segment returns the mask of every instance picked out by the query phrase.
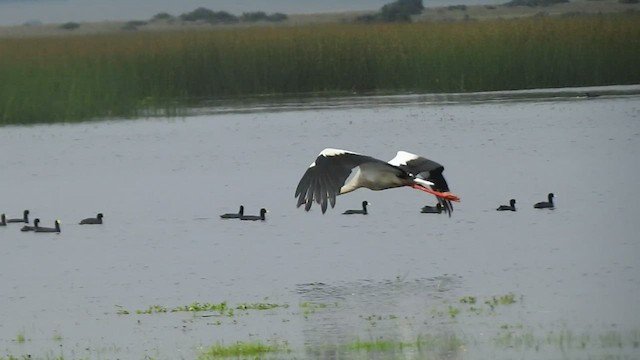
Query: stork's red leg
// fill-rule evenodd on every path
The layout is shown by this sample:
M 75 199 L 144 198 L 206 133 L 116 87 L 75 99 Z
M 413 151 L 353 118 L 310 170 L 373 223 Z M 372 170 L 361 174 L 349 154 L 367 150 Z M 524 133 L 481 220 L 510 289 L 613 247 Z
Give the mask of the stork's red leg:
M 428 193 L 432 194 L 440 198 L 446 199 L 447 200 L 456 202 L 460 202 L 460 198 L 456 195 L 454 193 L 448 192 L 439 192 L 422 186 L 418 184 L 414 184 L 410 186 L 415 189 L 421 190 Z

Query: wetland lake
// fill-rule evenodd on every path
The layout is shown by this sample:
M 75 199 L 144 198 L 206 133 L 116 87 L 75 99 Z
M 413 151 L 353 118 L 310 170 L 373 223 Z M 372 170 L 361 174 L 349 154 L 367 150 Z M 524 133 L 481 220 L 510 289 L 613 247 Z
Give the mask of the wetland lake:
M 611 95 L 605 87 L 600 97 L 571 96 L 561 92 L 526 92 L 511 96 L 489 93 L 451 97 L 397 96 L 326 100 L 240 108 L 199 109 L 192 116 L 0 128 L 0 213 L 19 218 L 25 208 L 46 227 L 61 219 L 61 234 L 22 233 L 16 223 L 0 228 L 0 357 L 31 355 L 34 359 L 196 359 L 213 346 L 230 346 L 238 342 L 276 344 L 284 351 L 256 356 L 270 358 L 488 359 L 543 358 L 640 359 L 640 191 L 635 187 L 640 177 L 640 91 Z M 296 183 L 319 152 L 326 147 L 346 149 L 389 160 L 401 149 L 442 162 L 450 189 L 461 197 L 451 216 L 419 213 L 422 206 L 435 204 L 435 197 L 406 188 L 377 192 L 361 190 L 338 197 L 336 207 L 323 215 L 315 205 L 309 213 L 295 207 Z M 257 214 L 261 206 L 269 209 L 265 223 L 220 219 L 219 214 L 236 211 L 242 203 L 246 213 Z M 371 203 L 368 216 L 342 216 L 344 209 L 357 209 L 364 199 Z M 555 210 L 532 209 L 551 192 L 555 193 Z M 79 220 L 104 212 L 104 225 L 79 226 Z M 517 212 L 495 212 L 495 208 L 515 197 Z

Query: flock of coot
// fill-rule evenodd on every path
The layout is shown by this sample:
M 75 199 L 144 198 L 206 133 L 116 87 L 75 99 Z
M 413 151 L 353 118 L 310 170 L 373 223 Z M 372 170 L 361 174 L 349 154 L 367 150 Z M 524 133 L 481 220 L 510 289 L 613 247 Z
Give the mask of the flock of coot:
M 39 233 L 61 233 L 60 220 L 55 220 L 54 227 L 44 227 L 39 225 L 40 219 L 34 219 L 33 226 L 29 225 L 29 210 L 24 210 L 22 218 L 13 218 L 7 219 L 4 213 L 0 217 L 0 226 L 6 226 L 12 223 L 21 224 L 25 224 L 20 230 L 26 232 L 31 231 Z M 259 215 L 244 215 L 244 206 L 240 205 L 238 213 L 227 213 L 220 215 L 220 219 L 237 219 L 247 221 L 267 220 L 265 216 L 268 210 L 262 207 Z M 548 193 L 548 201 L 539 202 L 534 205 L 534 208 L 543 209 L 553 209 L 554 205 L 553 201 L 554 193 Z M 103 214 L 99 212 L 95 218 L 85 218 L 78 223 L 81 225 L 103 224 Z M 368 215 L 367 207 L 369 203 L 367 200 L 363 201 L 361 210 L 346 210 L 342 215 L 354 215 L 352 214 Z M 436 206 L 425 206 L 421 209 L 421 213 L 442 213 L 444 208 L 439 202 Z M 516 199 L 511 199 L 509 205 L 501 205 L 495 210 L 502 211 L 516 211 Z
M 0 219 L 0 226 L 6 226 L 13 223 L 16 224 L 25 224 L 20 230 L 23 232 L 28 232 L 30 231 L 38 233 L 61 233 L 60 220 L 55 220 L 53 227 L 46 227 L 40 226 L 40 219 L 38 218 L 34 219 L 33 226 L 29 225 L 29 210 L 24 210 L 22 218 L 11 218 L 7 219 L 5 213 L 1 214 Z M 103 214 L 99 212 L 95 218 L 85 218 L 78 223 L 81 225 L 102 224 Z
M 249 220 L 254 221 L 259 220 L 266 221 L 265 215 L 268 211 L 266 209 L 262 208 L 259 215 L 244 215 L 244 206 L 240 205 L 238 213 L 227 213 L 220 215 L 220 218 L 225 219 L 232 219 Z M 543 202 L 539 202 L 534 205 L 534 208 L 543 209 L 553 209 L 555 206 L 553 202 L 554 194 L 549 192 L 548 197 L 548 201 Z M 421 213 L 428 213 L 439 214 L 444 211 L 444 207 L 440 202 L 434 206 L 425 206 L 421 209 Z M 355 214 L 364 215 L 368 214 L 367 206 L 371 204 L 366 200 L 362 202 L 362 209 L 352 210 L 347 210 L 342 213 L 344 215 L 353 215 Z M 509 205 L 501 205 L 495 210 L 502 211 L 516 211 L 516 206 L 515 208 L 516 200 L 511 198 Z
M 554 194 L 549 192 L 548 197 L 548 201 L 540 202 L 534 204 L 534 208 L 541 209 L 553 209 L 555 206 L 553 202 Z M 444 207 L 441 202 L 433 206 L 424 206 L 420 212 L 423 213 L 439 214 L 444 211 Z M 341 214 L 347 215 L 356 214 L 366 215 L 368 214 L 367 207 L 370 204 L 366 201 L 362 201 L 362 210 L 347 210 Z M 516 206 L 515 208 L 516 200 L 511 198 L 509 205 L 501 205 L 495 210 L 502 211 L 516 211 Z M 230 214 L 226 214 L 222 216 L 229 215 Z M 242 212 L 242 206 L 241 209 Z
M 549 192 L 548 197 L 548 201 L 539 202 L 535 204 L 534 203 L 534 208 L 541 209 L 554 209 L 555 207 L 553 200 L 554 196 L 554 194 Z M 509 205 L 501 205 L 495 210 L 500 211 L 516 211 L 516 206 L 515 208 L 516 201 L 515 199 L 511 199 Z
M 264 221 L 266 220 L 265 215 L 268 211 L 267 209 L 263 208 L 260 211 L 260 215 L 244 215 L 244 206 L 240 205 L 238 213 L 228 213 L 220 215 L 220 218 L 225 219 L 238 219 L 248 221 L 255 221 L 259 220 Z

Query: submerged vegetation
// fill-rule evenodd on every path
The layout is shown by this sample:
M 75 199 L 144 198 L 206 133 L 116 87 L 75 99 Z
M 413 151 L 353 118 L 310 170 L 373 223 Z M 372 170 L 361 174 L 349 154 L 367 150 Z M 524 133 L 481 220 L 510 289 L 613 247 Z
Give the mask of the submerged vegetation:
M 606 330 L 596 335 L 591 331 L 584 331 L 577 333 L 569 329 L 563 327 L 559 329 L 549 331 L 543 334 L 539 334 L 533 329 L 522 326 L 511 326 L 503 325 L 500 332 L 496 334 L 493 340 L 495 345 L 500 348 L 512 348 L 520 350 L 532 349 L 537 351 L 541 351 L 545 348 L 552 348 L 559 349 L 563 351 L 576 350 L 583 350 L 590 351 L 599 350 L 628 348 L 639 349 L 640 332 L 636 330 L 625 332 L 610 330 Z
M 262 303 L 243 303 L 239 304 L 234 307 L 231 307 L 224 301 L 220 303 L 196 302 L 186 305 L 170 308 L 160 305 L 150 305 L 147 309 L 134 311 L 137 314 L 156 314 L 174 312 L 216 312 L 221 315 L 234 316 L 234 309 L 242 311 L 255 310 L 267 310 L 279 308 L 288 308 L 288 304 Z M 119 310 L 117 312 L 118 315 L 130 315 L 129 311 L 124 309 L 118 305 Z
M 0 125 L 82 121 L 87 119 L 165 115 L 179 115 L 182 109 L 203 100 L 224 99 L 262 95 L 296 96 L 321 93 L 335 94 L 409 92 L 459 92 L 639 83 L 640 79 L 640 43 L 633 40 L 640 38 L 640 15 L 592 16 L 566 18 L 544 18 L 477 22 L 398 24 L 341 24 L 318 26 L 229 28 L 213 30 L 83 35 L 54 38 L 3 38 L 0 43 Z
M 396 340 L 378 339 L 371 341 L 365 341 L 357 340 L 351 343 L 342 346 L 340 351 L 347 352 L 382 353 L 393 353 L 402 350 L 410 349 L 420 354 L 429 353 L 445 354 L 457 352 L 458 349 L 464 346 L 465 341 L 455 334 L 450 333 L 430 335 L 432 334 L 419 335 L 415 341 L 411 342 L 405 342 Z
M 229 346 L 225 346 L 221 344 L 217 344 L 206 349 L 198 356 L 198 360 L 226 358 L 246 358 L 244 357 L 259 358 L 267 354 L 274 353 L 280 353 L 289 351 L 288 347 L 286 343 L 280 344 L 267 344 L 257 341 L 255 342 L 238 342 Z
M 194 347 L 194 358 L 200 360 L 230 358 L 254 359 L 269 358 L 289 359 L 304 358 L 377 358 L 404 359 L 427 358 L 457 358 L 460 354 L 490 351 L 516 351 L 521 355 L 532 354 L 536 357 L 547 357 L 559 354 L 564 358 L 632 358 L 625 355 L 640 349 L 640 329 L 619 329 L 614 325 L 593 329 L 572 330 L 561 324 L 545 328 L 518 323 L 499 323 L 496 310 L 523 303 L 523 298 L 510 292 L 504 295 L 492 296 L 463 296 L 458 299 L 441 299 L 432 313 L 431 327 L 410 330 L 412 318 L 390 314 L 380 315 L 359 315 L 368 331 L 348 331 L 339 337 L 291 345 L 289 339 L 272 336 L 265 339 L 250 334 L 247 340 L 234 340 L 225 344 L 224 340 L 215 340 L 209 345 Z M 233 309 L 246 315 L 264 314 L 272 321 L 275 314 L 285 317 L 302 316 L 307 320 L 311 318 L 308 310 L 318 311 L 328 315 L 342 307 L 336 302 L 328 304 L 311 301 L 300 302 L 292 313 L 289 305 L 265 302 L 229 304 L 225 302 L 216 303 L 198 302 L 172 308 L 156 305 L 149 306 L 147 310 L 135 312 L 139 314 L 155 314 L 173 312 L 190 312 L 211 311 L 218 314 L 207 314 L 193 318 L 190 322 L 215 316 L 234 317 Z M 0 360 L 37 359 L 50 359 L 65 360 L 65 355 L 61 352 L 59 356 L 52 352 L 45 356 L 29 355 L 16 356 L 8 354 Z M 463 330 L 479 318 L 483 329 L 479 334 Z M 401 327 L 404 331 L 376 332 L 370 330 L 380 327 L 385 323 L 392 327 Z M 65 340 L 57 330 L 51 339 L 62 348 Z M 23 330 L 16 337 L 16 342 L 21 344 L 26 341 Z M 208 325 L 223 326 L 221 321 L 204 320 Z M 242 323 L 235 320 L 227 322 L 225 326 L 236 326 Z M 349 328 L 360 328 L 354 322 L 347 321 Z M 485 311 L 475 311 L 474 306 L 483 307 Z M 248 310 L 275 310 L 266 312 Z M 144 356 L 150 360 L 155 357 Z M 78 358 L 75 353 L 71 358 Z M 138 319 L 138 327 L 142 324 Z

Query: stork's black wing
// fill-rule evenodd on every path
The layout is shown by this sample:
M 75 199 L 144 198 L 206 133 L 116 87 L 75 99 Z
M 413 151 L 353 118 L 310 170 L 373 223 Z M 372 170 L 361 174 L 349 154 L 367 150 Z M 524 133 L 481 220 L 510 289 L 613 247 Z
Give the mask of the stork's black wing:
M 387 163 L 369 156 L 359 154 L 344 150 L 327 148 L 322 151 L 306 171 L 302 177 L 296 189 L 295 196 L 298 198 L 297 203 L 298 208 L 305 203 L 305 210 L 309 211 L 314 201 L 320 204 L 323 214 L 327 209 L 327 204 L 330 203 L 332 208 L 335 206 L 336 196 L 339 195 L 341 187 L 345 184 L 351 173 L 354 168 L 365 163 L 376 163 L 387 164 Z
M 419 178 L 433 182 L 435 184 L 431 188 L 436 191 L 443 192 L 448 192 L 450 191 L 447 183 L 443 175 L 444 166 L 432 160 L 410 153 L 403 151 L 399 151 L 394 159 L 388 162 L 391 164 L 397 166 Z M 453 208 L 451 201 L 438 197 L 437 196 L 438 201 L 443 207 L 443 209 L 451 216 Z

